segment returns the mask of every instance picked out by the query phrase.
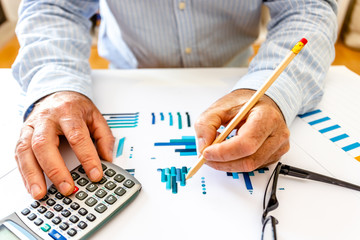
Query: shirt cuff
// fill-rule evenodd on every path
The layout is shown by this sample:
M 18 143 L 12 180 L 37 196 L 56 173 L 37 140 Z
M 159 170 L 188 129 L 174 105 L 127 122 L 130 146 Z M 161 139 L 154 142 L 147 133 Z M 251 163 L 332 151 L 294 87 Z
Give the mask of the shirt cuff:
M 278 106 L 282 112 L 285 119 L 287 125 L 290 126 L 292 122 L 298 113 L 300 109 L 302 100 L 301 93 L 298 87 L 290 78 L 284 71 L 275 81 L 266 92 L 265 94 L 273 100 Z M 259 90 L 264 83 L 273 72 L 273 70 L 263 70 L 261 71 L 253 72 L 249 73 L 244 76 L 237 82 L 233 88 L 233 90 L 244 89 Z
M 32 79 L 31 83 L 28 87 L 24 102 L 23 120 L 24 122 L 33 109 L 37 101 L 38 101 L 44 97 L 53 93 L 63 91 L 72 91 L 80 93 L 84 95 L 90 99 L 92 99 L 92 95 L 91 80 L 90 74 L 85 74 L 73 71 L 63 67 L 55 66 L 47 66 L 37 72 Z

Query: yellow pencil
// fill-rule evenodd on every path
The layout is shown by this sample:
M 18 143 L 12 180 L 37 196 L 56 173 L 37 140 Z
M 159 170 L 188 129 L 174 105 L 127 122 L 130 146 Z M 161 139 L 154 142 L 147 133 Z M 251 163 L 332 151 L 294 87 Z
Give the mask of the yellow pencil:
M 289 53 L 285 58 L 274 71 L 270 77 L 265 82 L 259 90 L 257 90 L 247 103 L 242 106 L 238 113 L 227 126 L 221 134 L 216 138 L 212 144 L 214 144 L 222 142 L 240 122 L 244 117 L 265 93 L 267 90 L 273 83 L 288 65 L 293 59 L 301 50 L 305 46 L 307 42 L 306 38 L 302 38 L 292 49 Z M 186 181 L 187 180 L 192 177 L 201 167 L 205 162 L 205 158 L 201 155 L 199 158 L 197 163 L 191 168 L 186 177 Z

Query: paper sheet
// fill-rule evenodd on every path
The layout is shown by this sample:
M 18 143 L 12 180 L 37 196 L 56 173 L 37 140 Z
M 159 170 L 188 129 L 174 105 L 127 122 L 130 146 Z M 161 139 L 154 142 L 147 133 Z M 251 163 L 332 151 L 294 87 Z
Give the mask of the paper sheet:
M 274 166 L 249 173 L 228 174 L 205 166 L 183 187 L 180 178 L 175 187 L 162 178 L 163 170 L 171 175 L 172 167 L 180 169 L 172 172 L 181 175 L 182 171 L 192 166 L 196 159 L 194 152 L 195 134 L 192 126 L 197 117 L 209 104 L 228 92 L 239 77 L 246 72 L 242 69 L 191 69 L 185 70 L 166 70 L 106 71 L 94 71 L 94 99 L 101 112 L 105 114 L 118 114 L 116 118 L 106 117 L 112 125 L 112 130 L 116 140 L 114 148 L 114 163 L 130 171 L 142 183 L 143 188 L 137 199 L 92 237 L 94 239 L 116 238 L 129 239 L 224 239 L 228 238 L 245 239 L 260 239 L 261 231 L 262 200 L 266 184 Z M 270 212 L 279 220 L 278 229 L 279 239 L 353 239 L 359 236 L 360 195 L 354 191 L 339 187 L 307 180 L 293 178 L 280 175 L 278 187 L 278 199 L 280 204 L 277 210 Z M 284 163 L 355 183 L 360 185 L 360 163 L 355 159 L 357 152 L 344 151 L 342 147 L 331 141 L 331 137 L 319 132 L 325 125 L 310 125 L 307 118 L 297 118 L 291 128 L 291 150 L 280 160 Z M 343 142 L 344 146 L 360 140 L 358 136 L 358 124 L 352 120 L 359 119 L 359 113 L 355 111 L 356 104 L 352 105 L 352 99 L 357 99 L 356 92 L 360 83 L 360 78 L 344 68 L 332 68 L 329 77 L 329 87 L 319 108 L 324 116 L 313 116 L 314 120 L 325 117 L 331 118 L 330 124 L 340 124 L 342 130 L 351 137 L 351 142 Z M 0 191 L 8 192 L 15 186 L 22 190 L 14 194 L 13 200 L 3 199 L 0 206 L 9 205 L 14 207 L 17 200 L 26 196 L 18 172 L 14 171 L 0 181 Z M 76 159 L 70 150 L 63 144 L 62 152 L 69 165 L 76 164 Z M 342 104 L 335 105 L 334 98 L 347 102 L 347 108 Z M 338 90 L 340 85 L 347 86 L 340 94 Z M 4 180 L 14 182 L 14 186 L 6 185 Z M 181 128 L 178 122 L 181 116 Z M 190 117 L 190 128 L 187 124 Z

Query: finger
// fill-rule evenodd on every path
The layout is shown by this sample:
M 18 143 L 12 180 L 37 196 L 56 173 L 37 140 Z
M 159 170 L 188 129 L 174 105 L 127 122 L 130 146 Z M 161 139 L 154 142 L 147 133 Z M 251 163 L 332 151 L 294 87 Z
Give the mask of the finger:
M 205 148 L 211 144 L 212 144 L 215 139 L 217 135 L 217 131 L 220 127 L 222 123 L 221 117 L 214 111 L 209 110 L 203 113 L 202 113 L 200 117 L 195 121 L 194 127 L 196 132 L 197 142 L 197 148 L 200 153 L 202 153 Z
M 113 151 L 115 139 L 106 121 L 102 115 L 98 111 L 94 111 L 92 119 L 94 120 L 89 124 L 89 129 L 95 141 L 98 152 L 102 159 L 109 161 L 112 161 L 113 155 Z
M 283 143 L 279 145 L 279 140 L 274 137 L 270 137 L 255 154 L 243 158 L 225 162 L 207 161 L 206 164 L 215 169 L 223 171 L 232 172 L 249 172 L 262 167 L 266 166 L 279 160 L 281 156 L 289 150 L 290 146 L 288 140 L 284 141 Z
M 35 156 L 40 166 L 44 172 L 54 184 L 59 191 L 64 195 L 69 195 L 73 192 L 74 188 L 74 183 L 69 171 L 66 166 L 61 156 L 58 148 L 59 144 L 59 140 L 56 125 L 56 124 L 50 121 L 46 121 L 45 123 L 39 124 L 34 128 L 34 133 L 32 139 L 32 148 Z
M 60 125 L 63 132 L 75 154 L 79 160 L 91 181 L 96 182 L 100 181 L 102 177 L 102 169 L 100 160 L 98 154 L 92 141 L 90 137 L 89 129 L 82 118 L 77 116 L 72 116 L 60 119 Z
M 268 117 L 264 118 L 262 113 L 260 108 L 260 110 L 253 110 L 249 115 L 245 122 L 238 130 L 236 136 L 232 137 L 232 138 L 220 143 L 212 145 L 205 149 L 203 153 L 204 158 L 209 161 L 230 161 L 252 155 L 256 152 L 277 126 L 276 122 L 271 121 Z
M 24 126 L 21 132 L 20 137 L 17 143 L 16 147 L 15 158 L 17 162 L 20 172 L 27 190 L 32 196 L 35 199 L 41 199 L 46 193 L 46 184 L 42 170 L 37 161 L 33 153 L 32 149 L 32 145 L 31 143 L 34 129 L 29 126 Z

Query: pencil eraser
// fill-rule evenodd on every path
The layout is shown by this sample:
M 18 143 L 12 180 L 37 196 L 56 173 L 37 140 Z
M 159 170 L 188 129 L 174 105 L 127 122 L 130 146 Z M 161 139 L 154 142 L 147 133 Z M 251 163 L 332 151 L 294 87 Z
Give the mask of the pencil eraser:
M 302 42 L 305 46 L 307 44 L 308 40 L 305 38 L 303 38 L 299 41 Z

